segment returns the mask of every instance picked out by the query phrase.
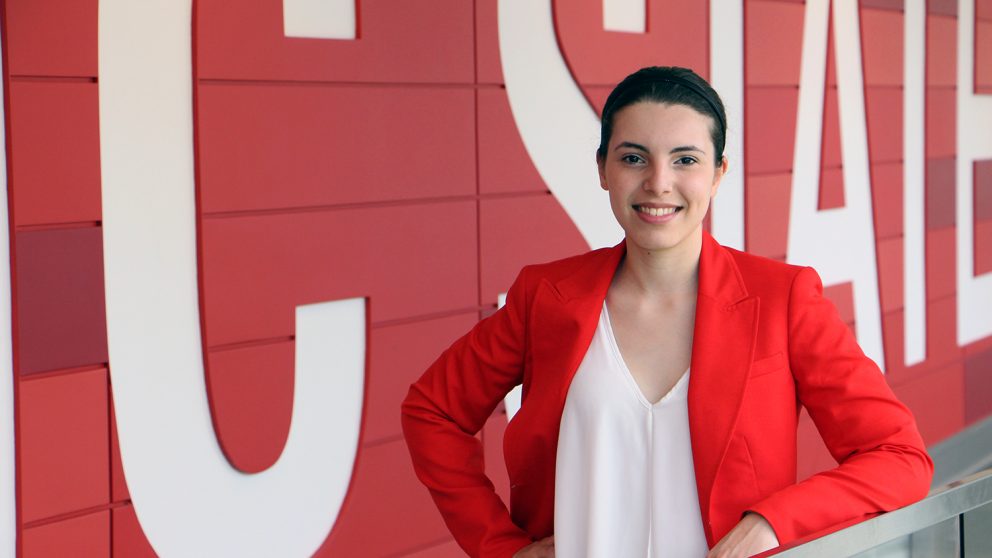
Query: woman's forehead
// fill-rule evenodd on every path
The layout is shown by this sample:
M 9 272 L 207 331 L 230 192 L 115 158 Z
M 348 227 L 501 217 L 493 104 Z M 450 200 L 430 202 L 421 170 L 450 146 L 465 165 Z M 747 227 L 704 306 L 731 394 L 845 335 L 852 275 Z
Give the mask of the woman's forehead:
M 646 142 L 658 145 L 679 144 L 694 144 L 701 148 L 709 150 L 712 142 L 710 133 L 713 122 L 711 117 L 703 114 L 686 105 L 643 101 L 626 106 L 614 115 L 613 131 L 611 143 L 617 145 L 623 142 L 634 142 L 639 144 Z

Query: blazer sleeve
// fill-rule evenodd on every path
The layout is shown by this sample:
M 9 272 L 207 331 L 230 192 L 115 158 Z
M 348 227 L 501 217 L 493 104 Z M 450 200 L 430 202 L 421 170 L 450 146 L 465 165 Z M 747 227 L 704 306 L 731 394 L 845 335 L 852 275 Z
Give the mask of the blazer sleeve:
M 411 387 L 402 405 L 402 426 L 417 477 L 426 485 L 445 522 L 459 544 L 470 556 L 507 557 L 533 541 L 529 535 L 514 524 L 504 503 L 495 492 L 493 484 L 485 474 L 482 444 L 476 436 L 498 404 L 512 388 L 521 382 L 526 348 L 527 311 L 530 299 L 525 268 L 511 286 L 504 307 L 482 321 L 445 351 Z
M 803 268 L 793 280 L 789 303 L 789 360 L 801 402 L 805 406 L 838 466 L 774 493 L 751 508 L 770 523 L 782 543 L 846 521 L 862 519 L 909 504 L 927 496 L 934 468 L 910 410 L 896 399 L 877 365 L 864 355 L 851 331 L 838 315 L 832 303 L 823 297 L 821 280 L 812 268 Z

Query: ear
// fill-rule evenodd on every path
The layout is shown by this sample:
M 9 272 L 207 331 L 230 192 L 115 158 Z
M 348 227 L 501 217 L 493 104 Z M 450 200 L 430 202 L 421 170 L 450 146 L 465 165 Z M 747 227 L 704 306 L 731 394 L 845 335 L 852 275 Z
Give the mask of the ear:
M 605 159 L 597 153 L 596 158 L 598 170 L 599 175 L 600 185 L 602 189 L 608 191 L 608 185 L 606 180 L 605 169 Z
M 728 170 L 729 166 L 729 161 L 725 155 L 721 160 L 721 161 L 715 172 L 713 184 L 712 183 L 710 197 L 712 198 L 716 196 L 718 190 L 723 178 Z

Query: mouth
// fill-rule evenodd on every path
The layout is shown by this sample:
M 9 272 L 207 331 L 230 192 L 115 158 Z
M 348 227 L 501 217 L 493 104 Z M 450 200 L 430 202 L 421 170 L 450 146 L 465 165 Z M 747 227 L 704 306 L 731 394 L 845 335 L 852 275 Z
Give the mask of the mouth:
M 633 208 L 640 213 L 656 217 L 672 215 L 684 208 L 681 206 L 652 207 L 644 205 L 634 205 Z

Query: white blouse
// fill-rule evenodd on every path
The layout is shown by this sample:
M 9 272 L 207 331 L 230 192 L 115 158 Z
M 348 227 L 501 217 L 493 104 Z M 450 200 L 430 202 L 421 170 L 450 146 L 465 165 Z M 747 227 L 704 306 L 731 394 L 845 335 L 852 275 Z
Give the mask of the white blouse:
M 592 342 L 570 385 L 561 421 L 556 464 L 555 501 L 555 555 L 559 558 L 599 557 L 630 557 L 701 558 L 708 552 L 697 497 L 689 432 L 687 402 L 689 371 L 685 373 L 672 389 L 657 403 L 651 404 L 644 396 L 623 360 L 613 334 L 605 302 Z

